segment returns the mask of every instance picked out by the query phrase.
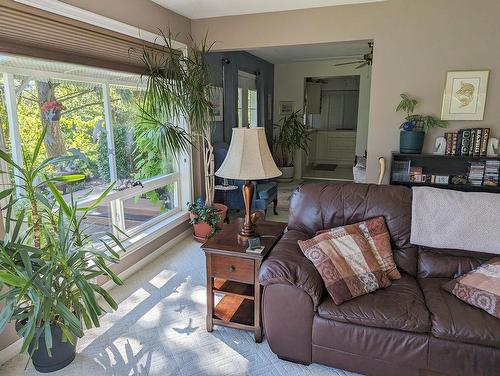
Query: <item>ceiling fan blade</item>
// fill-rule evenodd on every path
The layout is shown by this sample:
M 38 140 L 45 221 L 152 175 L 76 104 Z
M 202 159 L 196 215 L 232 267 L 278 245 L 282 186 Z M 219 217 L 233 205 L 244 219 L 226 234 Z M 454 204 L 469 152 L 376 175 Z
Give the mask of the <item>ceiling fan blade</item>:
M 358 66 L 354 68 L 357 69 L 361 68 L 363 67 L 369 64 L 367 63 L 369 62 L 364 61 L 366 62 L 364 62 Z
M 336 66 L 348 65 L 353 64 L 358 64 L 364 62 L 364 60 L 357 60 L 359 61 L 354 61 L 341 63 L 333 64 Z

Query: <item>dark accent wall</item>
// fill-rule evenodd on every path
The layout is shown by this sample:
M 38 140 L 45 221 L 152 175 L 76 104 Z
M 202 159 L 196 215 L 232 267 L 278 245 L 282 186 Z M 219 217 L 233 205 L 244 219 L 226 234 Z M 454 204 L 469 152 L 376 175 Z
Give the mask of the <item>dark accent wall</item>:
M 273 130 L 272 119 L 272 115 L 274 87 L 274 65 L 247 52 L 241 51 L 234 52 L 217 52 L 209 53 L 207 58 L 210 64 L 213 84 L 220 87 L 224 86 L 224 95 L 223 122 L 217 122 L 215 126 L 213 141 L 214 144 L 225 144 L 229 145 L 233 127 L 237 127 L 238 70 L 257 75 L 258 111 L 258 125 L 266 127 L 266 134 L 270 146 L 272 143 L 272 134 Z M 269 109 L 268 99 L 269 95 L 271 101 Z M 224 85 L 221 84 L 224 79 Z

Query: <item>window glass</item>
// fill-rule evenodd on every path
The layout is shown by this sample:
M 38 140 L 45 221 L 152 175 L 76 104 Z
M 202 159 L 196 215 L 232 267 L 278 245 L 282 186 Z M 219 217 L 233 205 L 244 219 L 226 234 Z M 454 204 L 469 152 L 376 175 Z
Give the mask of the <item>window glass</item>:
M 125 221 L 125 230 L 129 231 L 140 225 L 157 217 L 177 207 L 177 186 L 175 182 L 164 186 L 125 200 L 123 200 L 124 215 Z
M 163 152 L 159 149 L 157 140 L 160 136 L 158 129 L 140 124 L 138 116 L 138 105 L 142 97 L 142 92 L 135 88 L 115 86 L 110 86 L 110 98 L 115 149 L 117 176 L 120 181 L 129 180 L 145 180 L 174 172 L 174 159 L 169 155 L 165 157 Z M 99 143 L 105 150 L 106 134 L 105 128 Z
M 257 127 L 258 123 L 257 114 L 257 91 L 255 90 L 248 90 L 248 122 L 251 127 Z
M 88 190 L 106 186 L 110 181 L 109 173 L 104 172 L 109 169 L 109 159 L 107 144 L 99 150 L 99 138 L 100 130 L 105 128 L 102 94 L 102 87 L 96 84 L 71 81 L 60 81 L 48 79 L 35 79 L 24 76 L 16 76 L 15 81 L 18 103 L 17 110 L 22 149 L 27 155 L 31 155 L 44 126 L 48 129 L 39 157 L 40 161 L 48 157 L 54 157 L 66 155 L 77 155 L 81 158 L 54 166 L 50 172 L 53 176 L 75 173 L 84 173 L 87 177 L 82 183 L 67 185 L 61 184 L 59 188 L 64 194 L 73 192 L 86 193 Z

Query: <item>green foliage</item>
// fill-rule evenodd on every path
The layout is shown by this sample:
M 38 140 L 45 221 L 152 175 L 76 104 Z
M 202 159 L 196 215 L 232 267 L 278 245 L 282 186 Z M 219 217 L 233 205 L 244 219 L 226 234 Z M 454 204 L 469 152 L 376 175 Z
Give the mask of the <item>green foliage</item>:
M 407 112 L 407 116 L 409 116 L 413 113 L 416 106 L 418 102 L 417 100 L 410 97 L 406 94 L 400 94 L 401 100 L 396 109 L 396 112 L 403 111 Z
M 209 72 L 209 67 L 206 56 L 212 46 L 207 46 L 207 37 L 200 44 L 191 39 L 191 47 L 188 55 L 179 54 L 178 50 L 172 47 L 172 34 L 162 34 L 162 41 L 165 47 L 160 47 L 161 52 L 145 47 L 142 51 L 142 61 L 147 68 L 144 76 L 147 81 L 147 85 L 142 102 L 139 107 L 140 117 L 140 125 L 151 130 L 150 135 L 155 137 L 154 141 L 160 151 L 166 155 L 175 154 L 180 151 L 187 151 L 192 142 L 190 134 L 177 125 L 177 119 L 183 118 L 190 124 L 190 128 L 195 132 L 204 133 L 209 129 L 213 114 L 213 106 L 210 101 L 211 91 Z
M 428 115 L 427 116 L 421 115 L 411 115 L 406 118 L 406 120 L 414 124 L 416 130 L 422 130 L 425 132 L 432 128 L 438 127 L 441 128 L 446 128 L 448 123 L 435 117 Z
M 299 109 L 291 114 L 280 119 L 280 124 L 274 124 L 278 129 L 278 134 L 274 136 L 273 145 L 275 149 L 274 157 L 280 167 L 288 167 L 293 166 L 293 153 L 298 150 L 304 150 L 307 154 L 309 147 L 309 143 L 311 140 L 307 126 L 303 123 L 301 111 Z
M 217 225 L 221 220 L 220 216 L 217 212 L 217 210 L 206 205 L 204 200 L 202 198 L 198 198 L 194 203 L 188 203 L 188 211 L 195 215 L 190 221 L 190 224 L 196 224 L 202 222 L 206 222 L 211 228 L 211 232 L 207 236 L 208 239 L 215 234 L 217 230 Z
M 0 192 L 0 198 L 8 198 L 9 202 L 6 208 L 5 235 L 0 242 L 0 286 L 6 286 L 6 292 L 0 295 L 0 333 L 10 321 L 19 321 L 18 333 L 23 339 L 22 352 L 35 350 L 39 337 L 43 335 L 49 354 L 52 343 L 51 325 L 58 325 L 63 333 L 63 339 L 75 344 L 75 338 L 83 336 L 83 327 L 99 326 L 99 317 L 104 311 L 98 301 L 98 295 L 102 296 L 113 310 L 118 306 L 111 296 L 93 281 L 100 276 L 106 276 L 118 284 L 123 283 L 108 265 L 119 262 L 119 255 L 113 247 L 125 250 L 119 240 L 111 233 L 107 233 L 109 241 L 102 240 L 104 250 L 94 248 L 90 234 L 85 233 L 85 222 L 90 211 L 96 208 L 112 188 L 111 184 L 89 207 L 82 207 L 72 198 L 66 202 L 56 186 L 61 182 L 68 183 L 81 181 L 85 176 L 81 174 L 68 175 L 48 178 L 46 170 L 55 163 L 73 160 L 74 156 L 48 158 L 39 163 L 47 128 L 43 128 L 31 153 L 25 152 L 23 167 L 16 164 L 6 152 L 0 150 L 0 158 L 14 168 L 21 181 L 17 187 L 20 193 L 16 196 L 14 188 Z M 23 208 L 16 212 L 13 207 L 20 202 Z
M 446 128 L 447 124 L 446 122 L 430 115 L 421 115 L 417 114 L 413 115 L 413 113 L 418 102 L 417 100 L 412 98 L 406 94 L 400 94 L 401 98 L 400 102 L 396 108 L 396 112 L 402 111 L 406 112 L 405 122 L 400 126 L 401 129 L 427 132 L 429 129 L 437 127 L 442 128 Z

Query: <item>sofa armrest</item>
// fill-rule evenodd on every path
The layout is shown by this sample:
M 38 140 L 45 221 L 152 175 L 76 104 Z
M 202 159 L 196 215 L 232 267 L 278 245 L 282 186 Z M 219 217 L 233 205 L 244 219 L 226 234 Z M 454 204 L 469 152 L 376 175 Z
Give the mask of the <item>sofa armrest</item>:
M 322 298 L 324 289 L 324 284 L 321 277 L 313 264 L 303 254 L 298 245 L 297 241 L 309 239 L 310 235 L 297 231 L 293 230 L 285 233 L 281 239 L 275 246 L 269 255 L 262 264 L 259 275 L 260 283 L 264 286 L 275 284 L 282 284 L 291 285 L 306 292 L 311 298 L 314 306 L 314 310 L 316 310 Z

